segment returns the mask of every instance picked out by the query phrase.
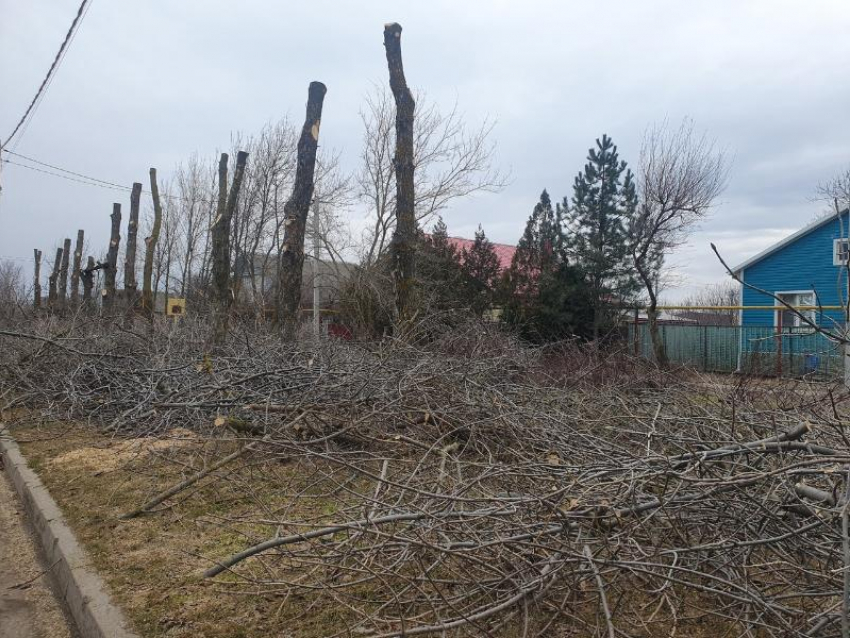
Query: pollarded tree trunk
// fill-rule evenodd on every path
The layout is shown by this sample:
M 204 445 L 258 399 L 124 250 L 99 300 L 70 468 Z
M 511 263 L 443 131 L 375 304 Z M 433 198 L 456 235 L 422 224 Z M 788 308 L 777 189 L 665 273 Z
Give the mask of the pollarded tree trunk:
M 390 78 L 390 85 L 396 105 L 396 146 L 394 159 L 396 183 L 396 225 L 390 248 L 395 289 L 395 300 L 397 320 L 401 326 L 412 320 L 415 310 L 415 252 L 416 224 L 414 205 L 414 152 L 413 143 L 415 102 L 404 75 L 400 42 L 402 27 L 397 23 L 391 23 L 384 26 L 384 42 Z
M 72 307 L 76 309 L 79 304 L 79 288 L 82 254 L 84 243 L 84 230 L 79 228 L 77 236 L 73 257 L 72 268 L 70 280 L 70 302 Z
M 111 218 L 111 231 L 109 249 L 107 253 L 106 270 L 104 277 L 104 285 L 103 308 L 105 312 L 111 311 L 114 306 L 116 293 L 116 286 L 118 255 L 120 244 L 120 235 L 121 207 L 120 203 L 114 203 Z
M 227 196 L 227 170 L 228 154 L 222 153 L 219 165 L 219 191 L 217 213 L 211 229 L 212 253 L 212 287 L 214 307 L 214 342 L 221 343 L 227 335 L 229 314 L 233 298 L 231 283 L 230 242 L 232 221 L 235 211 L 249 153 L 239 150 L 232 185 Z
M 149 319 L 153 320 L 154 302 L 152 286 L 153 264 L 156 245 L 158 241 L 162 222 L 162 210 L 155 168 L 150 168 L 150 179 L 151 191 L 154 208 L 154 221 L 150 236 L 145 239 L 146 248 L 143 274 L 142 311 Z
M 48 307 L 51 312 L 55 311 L 57 304 L 57 285 L 61 263 L 63 250 L 62 247 L 57 247 L 56 252 L 53 269 L 48 279 Z
M 81 272 L 81 276 L 83 287 L 83 306 L 86 308 L 90 308 L 92 301 L 92 293 L 94 281 L 94 274 L 96 266 L 94 258 L 88 255 L 86 268 Z
M 71 249 L 71 238 L 65 238 L 63 246 L 63 253 L 59 276 L 58 291 L 58 305 L 63 312 L 66 308 L 68 281 L 69 262 Z
M 230 306 L 229 291 L 230 220 L 225 220 L 227 213 L 228 164 L 229 157 L 227 153 L 221 153 L 218 169 L 218 193 L 216 215 L 211 227 L 211 278 L 212 288 L 211 293 L 213 309 L 213 342 L 220 343 L 226 335 L 227 329 L 227 318 Z
M 134 183 L 131 192 L 130 214 L 127 229 L 127 239 L 124 269 L 124 285 L 128 317 L 134 312 L 137 300 L 136 262 L 137 240 L 140 200 L 142 183 Z
M 41 298 L 42 292 L 40 280 L 40 271 L 41 267 L 42 251 L 34 248 L 34 269 L 33 292 L 33 305 L 34 309 L 39 309 L 41 306 Z
M 308 214 L 314 190 L 314 175 L 321 117 L 326 86 L 320 82 L 311 82 L 309 86 L 305 121 L 297 148 L 297 163 L 295 180 L 291 196 L 284 206 L 284 236 L 281 250 L 277 297 L 277 307 L 278 321 L 288 333 L 293 334 L 297 324 L 300 304 L 304 257 L 304 241 Z

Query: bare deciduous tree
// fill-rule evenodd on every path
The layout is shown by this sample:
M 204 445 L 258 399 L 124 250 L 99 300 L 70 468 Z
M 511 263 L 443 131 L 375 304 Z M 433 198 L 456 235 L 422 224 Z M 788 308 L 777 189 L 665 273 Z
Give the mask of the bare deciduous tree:
M 92 301 L 92 292 L 94 284 L 94 275 L 96 267 L 95 261 L 92 256 L 88 256 L 86 268 L 81 271 L 81 277 L 83 284 L 83 304 L 84 308 L 90 308 Z
M 163 291 L 163 304 L 161 309 L 164 314 L 167 310 L 168 299 L 172 281 L 172 267 L 175 251 L 175 247 L 179 239 L 179 230 L 177 217 L 179 210 L 178 199 L 171 195 L 171 180 L 161 181 L 160 198 L 162 202 L 162 215 L 159 238 L 154 255 L 154 274 L 152 287 L 156 292 Z
M 415 103 L 404 74 L 400 40 L 402 28 L 398 23 L 391 23 L 384 26 L 384 42 L 389 73 L 390 86 L 394 97 L 396 109 L 395 122 L 395 151 L 393 161 L 395 172 L 396 193 L 395 210 L 395 228 L 390 248 L 395 292 L 395 304 L 397 319 L 401 324 L 410 321 L 414 312 L 415 260 L 415 244 L 417 225 L 415 213 L 414 156 L 414 129 Z
M 41 306 L 41 298 L 42 292 L 40 278 L 41 261 L 42 257 L 42 251 L 34 248 L 34 265 L 33 288 L 33 305 L 34 309 L 39 309 Z
M 834 208 L 836 200 L 840 209 L 846 209 L 850 204 L 850 167 L 847 167 L 840 173 L 828 181 L 818 185 L 817 190 L 818 199 L 824 200 L 827 204 L 826 216 L 834 216 L 836 213 Z
M 78 229 L 75 247 L 73 257 L 73 261 L 70 284 L 70 300 L 71 304 L 75 309 L 79 304 L 79 288 L 82 254 L 84 247 L 84 229 Z
M 307 218 L 314 191 L 314 178 L 320 123 L 324 98 L 327 88 L 320 82 L 310 82 L 305 121 L 298 144 L 296 176 L 291 196 L 284 207 L 284 233 L 283 244 L 280 251 L 280 259 L 277 298 L 278 321 L 289 331 L 297 321 L 300 302 L 302 275 L 304 256 L 304 242 Z
M 469 129 L 456 105 L 446 114 L 422 94 L 415 96 L 414 134 L 413 145 L 415 170 L 414 181 L 414 207 L 418 224 L 427 224 L 456 199 L 482 192 L 499 192 L 508 181 L 493 164 L 495 151 L 491 138 L 493 122 L 484 122 L 478 129 Z M 384 88 L 378 88 L 368 97 L 361 114 L 364 130 L 360 169 L 355 176 L 358 195 L 369 209 L 369 224 L 364 237 L 364 263 L 373 264 L 386 250 L 395 225 L 396 181 L 393 161 L 395 148 L 394 105 L 392 95 Z
M 150 168 L 149 174 L 154 213 L 154 220 L 150 236 L 145 239 L 146 248 L 143 275 L 142 311 L 148 318 L 152 319 L 154 310 L 154 299 L 152 285 L 153 265 L 156 245 L 158 241 L 162 222 L 162 207 L 159 192 L 156 169 Z
M 232 300 L 230 257 L 231 222 L 235 212 L 248 155 L 246 151 L 238 151 L 233 180 L 229 193 L 227 183 L 227 154 L 222 153 L 219 165 L 219 191 L 217 213 L 211 229 L 212 237 L 212 291 L 214 302 L 214 342 L 221 342 L 227 334 L 229 312 Z
M 106 263 L 107 265 L 104 277 L 104 287 L 105 293 L 103 299 L 103 304 L 104 310 L 110 310 L 113 308 L 116 294 L 116 287 L 117 267 L 120 238 L 121 207 L 120 203 L 114 203 L 111 218 L 111 231 L 110 240 Z
M 693 307 L 693 309 L 679 310 L 672 313 L 681 318 L 695 320 L 701 325 L 733 326 L 737 324 L 739 311 L 728 308 L 740 305 L 740 286 L 736 285 L 730 281 L 726 280 L 722 282 L 709 285 L 686 297 L 680 305 Z
M 207 240 L 208 231 L 215 209 L 215 198 L 212 193 L 215 182 L 214 167 L 210 166 L 198 154 L 193 154 L 185 164 L 178 165 L 175 175 L 176 201 L 179 207 L 177 213 L 178 238 L 175 250 L 179 258 L 180 297 L 197 296 L 194 283 L 196 279 L 203 280 L 203 264 L 207 250 Z
M 661 283 L 659 272 L 665 257 L 685 242 L 689 234 L 699 222 L 705 218 L 715 200 L 725 187 L 728 174 L 728 163 L 724 151 L 705 135 L 696 134 L 691 120 L 686 120 L 675 130 L 665 124 L 651 127 L 644 136 L 638 171 L 639 204 L 630 225 L 633 264 L 647 294 L 649 327 L 656 362 L 661 366 L 667 366 L 666 352 L 658 330 L 657 317 L 658 294 Z
M 58 297 L 57 286 L 61 264 L 63 250 L 61 246 L 57 247 L 52 271 L 48 278 L 48 307 L 51 312 L 55 311 Z
M 6 317 L 10 317 L 16 313 L 19 304 L 24 298 L 23 269 L 20 265 L 11 260 L 0 260 L 0 316 Z
M 60 270 L 58 289 L 58 295 L 59 307 L 63 310 L 65 309 L 67 300 L 68 284 L 68 276 L 71 247 L 71 238 L 65 238 L 63 245 L 63 255 Z
M 128 316 L 135 310 L 137 293 L 136 266 L 137 235 L 138 231 L 140 200 L 142 187 L 141 183 L 135 182 L 132 187 L 130 213 L 127 230 L 127 242 L 125 256 L 124 283 Z
M 283 227 L 283 208 L 286 196 L 291 187 L 295 172 L 298 135 L 288 118 L 284 118 L 275 123 L 266 125 L 257 136 L 251 136 L 234 142 L 246 148 L 252 160 L 245 172 L 244 182 L 240 193 L 239 214 L 233 221 L 233 258 L 232 262 L 234 293 L 236 299 L 251 299 L 262 316 L 267 301 L 267 278 L 275 261 L 274 252 L 279 249 L 279 235 Z

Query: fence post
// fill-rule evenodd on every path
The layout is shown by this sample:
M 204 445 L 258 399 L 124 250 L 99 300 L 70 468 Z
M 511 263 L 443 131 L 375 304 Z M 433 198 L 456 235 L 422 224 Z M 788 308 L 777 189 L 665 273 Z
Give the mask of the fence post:
M 639 323 L 639 308 L 635 306 L 634 311 L 634 334 L 633 338 L 634 344 L 634 353 L 636 357 L 640 355 L 640 346 Z
M 850 343 L 846 343 L 843 347 L 843 361 L 844 371 L 843 375 L 845 387 L 850 389 Z
M 708 372 L 708 335 L 708 326 L 704 326 L 702 331 L 703 335 L 702 343 L 703 341 L 703 372 Z

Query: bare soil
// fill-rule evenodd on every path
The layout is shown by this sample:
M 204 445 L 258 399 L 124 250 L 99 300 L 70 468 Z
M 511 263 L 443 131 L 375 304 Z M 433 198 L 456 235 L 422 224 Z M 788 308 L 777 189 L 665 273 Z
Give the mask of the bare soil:
M 69 638 L 73 636 L 60 605 L 53 595 L 46 581 L 45 567 L 39 559 L 34 542 L 26 527 L 23 510 L 5 475 L 0 471 L 0 638 Z

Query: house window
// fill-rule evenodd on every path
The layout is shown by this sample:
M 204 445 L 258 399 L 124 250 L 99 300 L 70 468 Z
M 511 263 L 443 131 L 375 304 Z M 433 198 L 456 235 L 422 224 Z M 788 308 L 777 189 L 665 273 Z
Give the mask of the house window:
M 850 256 L 850 239 L 844 238 L 834 239 L 833 254 L 833 265 L 838 266 L 846 265 L 848 262 L 848 256 Z
M 786 329 L 809 327 L 802 318 L 801 315 L 814 322 L 816 318 L 816 312 L 812 309 L 799 309 L 800 306 L 813 306 L 816 304 L 814 291 L 791 291 L 789 292 L 777 292 L 776 295 L 781 301 L 796 308 L 796 311 L 785 308 L 776 311 L 775 322 L 776 326 Z

